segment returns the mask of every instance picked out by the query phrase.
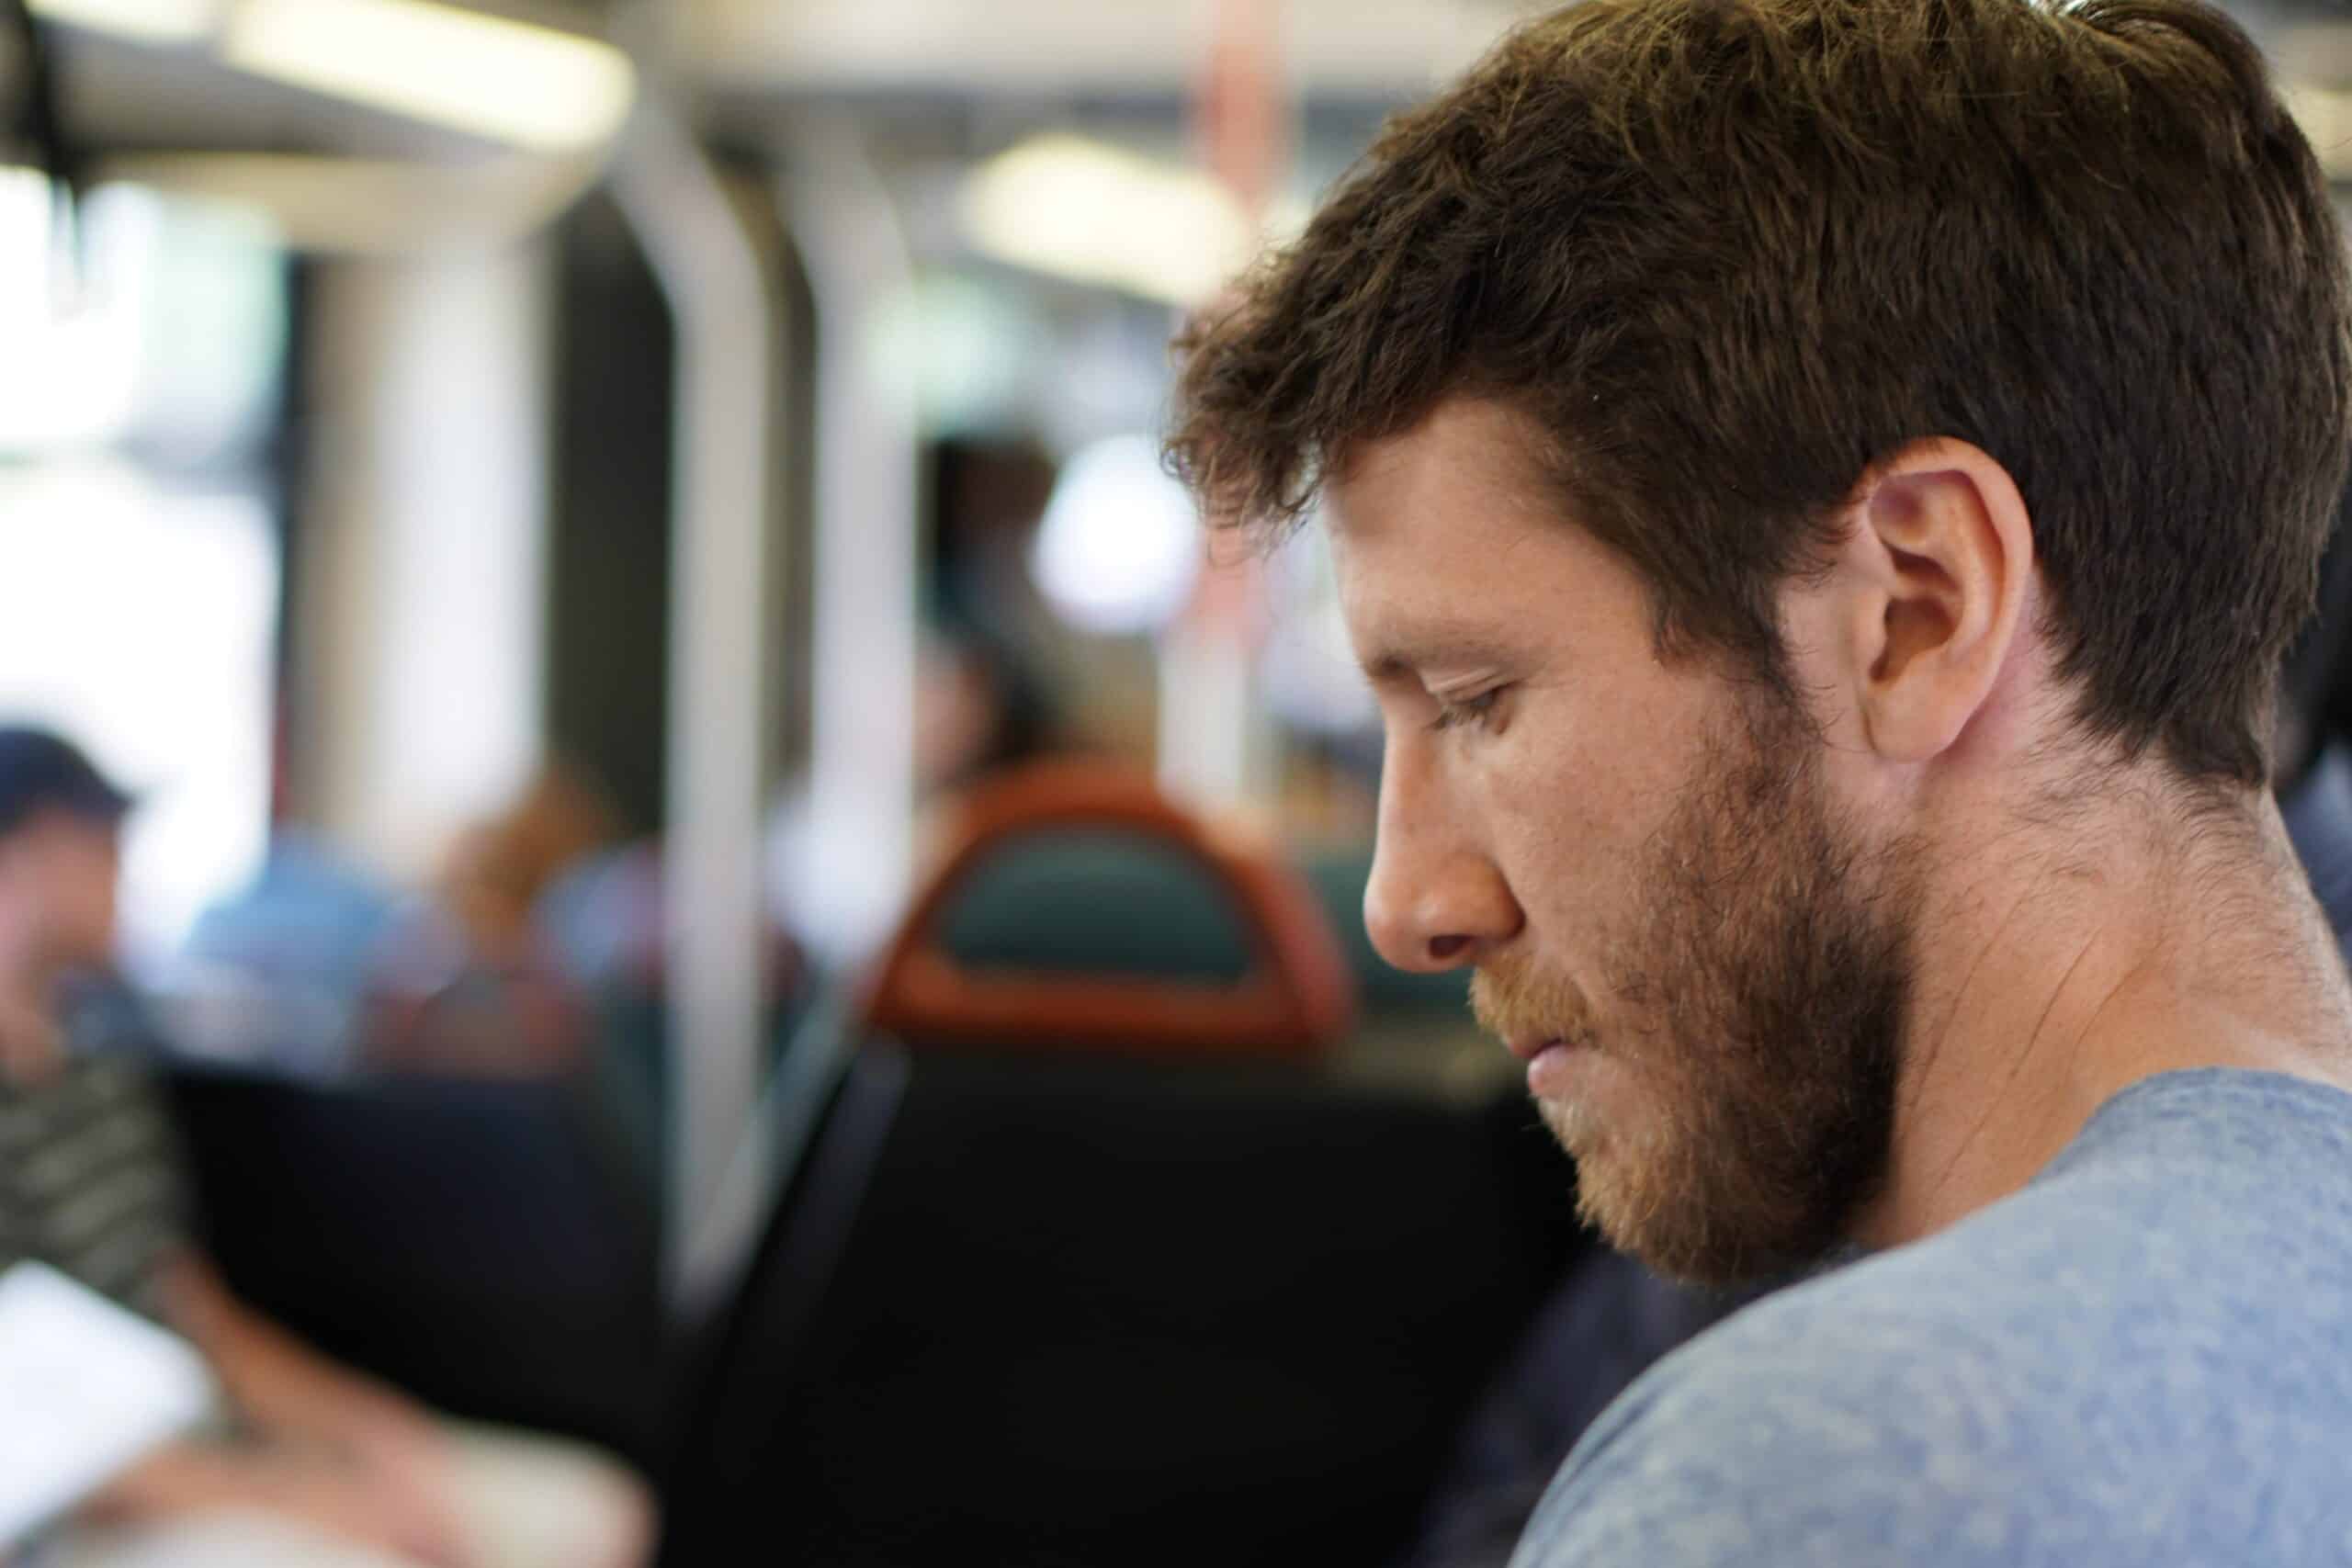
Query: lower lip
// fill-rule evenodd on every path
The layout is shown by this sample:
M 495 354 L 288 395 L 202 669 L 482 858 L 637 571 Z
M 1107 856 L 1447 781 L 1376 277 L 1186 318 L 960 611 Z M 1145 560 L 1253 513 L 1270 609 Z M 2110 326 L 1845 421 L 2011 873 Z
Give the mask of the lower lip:
M 1547 1046 L 1529 1060 L 1527 1074 L 1530 1091 L 1535 1095 L 1555 1097 L 1566 1092 L 1586 1047 L 1558 1041 Z

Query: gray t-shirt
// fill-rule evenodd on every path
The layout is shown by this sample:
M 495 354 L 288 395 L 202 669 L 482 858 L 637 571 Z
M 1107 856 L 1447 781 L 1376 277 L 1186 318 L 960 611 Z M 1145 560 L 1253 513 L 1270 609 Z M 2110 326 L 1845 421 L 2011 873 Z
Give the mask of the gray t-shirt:
M 2352 1564 L 2352 1094 L 2278 1075 L 2206 1068 L 2155 1077 L 2119 1093 L 2027 1189 L 1928 1240 L 1872 1257 L 1758 1304 L 1683 1348 L 1647 1372 L 1589 1430 L 1549 1492 L 1514 1557 L 1515 1568 L 1752 1568 L 1889 1563 L 1921 1568 L 2197 1568 Z

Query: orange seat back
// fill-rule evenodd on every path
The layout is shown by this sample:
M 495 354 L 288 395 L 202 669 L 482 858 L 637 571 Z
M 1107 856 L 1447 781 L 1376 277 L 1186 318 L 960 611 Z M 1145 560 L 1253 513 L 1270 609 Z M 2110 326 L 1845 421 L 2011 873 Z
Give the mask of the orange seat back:
M 1353 1018 L 1353 985 L 1340 948 L 1310 887 L 1286 864 L 1225 841 L 1198 818 L 1170 803 L 1147 778 L 1126 768 L 1066 761 L 1030 767 L 982 786 L 966 805 L 948 859 L 917 900 L 876 970 L 865 1010 L 869 1028 L 917 1045 L 1041 1047 L 1220 1056 L 1316 1055 L 1344 1036 Z M 1071 829 L 1114 829 L 1174 847 L 1201 864 L 1230 897 L 1254 963 L 1238 985 L 1110 976 L 1046 974 L 972 968 L 951 955 L 940 935 L 948 911 L 978 866 L 1020 839 Z

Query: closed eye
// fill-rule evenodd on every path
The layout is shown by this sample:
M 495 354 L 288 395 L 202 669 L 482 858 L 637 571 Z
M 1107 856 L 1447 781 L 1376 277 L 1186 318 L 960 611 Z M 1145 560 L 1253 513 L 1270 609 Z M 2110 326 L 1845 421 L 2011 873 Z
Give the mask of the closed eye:
M 1439 710 L 1429 726 L 1430 731 L 1442 733 L 1467 727 L 1484 728 L 1490 726 L 1497 705 L 1509 687 L 1498 686 L 1471 697 L 1455 700 L 1435 698 Z

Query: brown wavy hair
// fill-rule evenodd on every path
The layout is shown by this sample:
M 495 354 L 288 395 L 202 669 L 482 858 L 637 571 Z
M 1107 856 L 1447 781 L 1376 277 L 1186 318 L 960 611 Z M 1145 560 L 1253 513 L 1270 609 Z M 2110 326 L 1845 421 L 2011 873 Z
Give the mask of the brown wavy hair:
M 2079 685 L 2081 728 L 2133 757 L 2156 748 L 2189 778 L 2261 784 L 2277 666 L 2311 606 L 2327 519 L 2345 476 L 2347 415 L 2346 287 L 2340 236 L 2313 152 L 2274 94 L 2261 55 L 2236 24 L 2193 0 L 1589 0 L 1522 27 L 1449 92 L 1390 124 L 1293 246 L 1271 256 L 1177 342 L 1182 368 L 1168 457 L 1219 525 L 1277 532 L 1311 512 L 1320 482 L 1360 443 L 1401 432 L 1453 393 L 1503 400 L 1532 421 L 1561 512 L 1617 549 L 1652 585 L 1662 649 L 1724 651 L 1785 691 L 1775 589 L 1824 555 L 1840 507 L 1874 463 L 1923 436 L 1970 441 L 2007 467 L 2030 508 L 2064 673 Z

